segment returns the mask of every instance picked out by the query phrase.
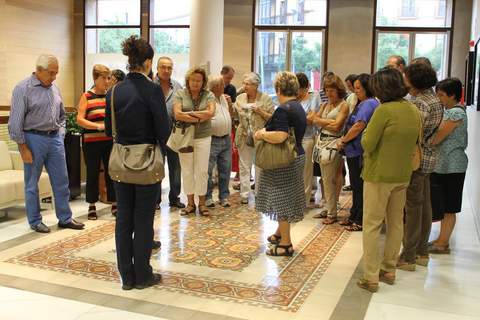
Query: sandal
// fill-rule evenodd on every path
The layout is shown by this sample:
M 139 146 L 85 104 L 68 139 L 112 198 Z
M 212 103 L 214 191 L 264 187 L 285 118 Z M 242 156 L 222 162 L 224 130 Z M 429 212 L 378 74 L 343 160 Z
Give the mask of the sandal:
M 393 285 L 395 281 L 395 274 L 392 272 L 387 272 L 383 270 L 380 270 L 379 275 L 379 281 L 382 282 L 383 282 L 389 285 Z
M 327 218 L 321 222 L 324 224 L 327 225 L 335 224 L 333 223 L 337 222 L 337 218 L 333 218 L 329 217 Z
M 87 216 L 88 220 L 97 220 L 96 206 L 94 205 L 90 205 L 88 210 L 88 214 Z
M 354 225 L 354 222 L 351 220 L 347 218 L 347 219 L 344 220 L 339 222 L 338 224 L 344 226 L 350 226 Z
M 117 215 L 117 210 L 118 212 L 117 205 L 112 205 L 111 209 L 111 213 L 115 218 Z
M 348 226 L 345 228 L 346 230 L 351 232 L 362 231 L 363 229 L 362 225 L 359 225 L 355 223 L 351 224 L 353 225 Z
M 270 243 L 275 245 L 278 244 L 281 239 L 281 236 L 275 235 L 277 234 L 273 234 L 267 238 L 267 241 Z
M 198 208 L 199 206 L 199 211 L 200 215 L 205 216 L 205 217 L 210 216 L 210 212 L 208 208 L 204 205 L 199 205 Z
M 428 252 L 432 254 L 450 254 L 451 250 L 450 251 L 449 245 L 443 246 L 439 246 L 435 244 L 432 245 L 432 246 L 428 248 Z
M 321 212 L 313 216 L 313 218 L 318 219 L 322 219 L 327 218 L 328 214 L 328 211 L 326 210 L 321 210 L 323 211 L 319 211 Z
M 357 286 L 368 291 L 373 293 L 378 291 L 378 287 L 379 287 L 378 283 L 372 282 L 369 281 L 363 278 L 362 278 L 357 281 Z
M 182 209 L 180 213 L 181 216 L 186 216 L 192 213 L 195 213 L 196 209 L 196 206 L 194 205 L 188 204 L 186 208 Z
M 269 249 L 266 253 L 267 255 L 272 256 L 289 256 L 289 257 L 293 256 L 294 251 L 293 248 L 292 244 L 286 245 L 275 244 L 273 248 L 269 248 Z M 279 249 L 282 249 L 282 251 L 277 250 Z

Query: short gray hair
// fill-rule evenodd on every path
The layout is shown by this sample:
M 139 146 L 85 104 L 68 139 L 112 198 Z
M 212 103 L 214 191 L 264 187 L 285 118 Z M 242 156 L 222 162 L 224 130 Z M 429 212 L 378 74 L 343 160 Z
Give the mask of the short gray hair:
M 247 82 L 249 82 L 258 87 L 260 85 L 261 81 L 260 77 L 257 73 L 253 72 L 249 72 L 251 73 L 248 73 L 243 76 L 243 80 Z
M 37 59 L 36 64 L 36 68 L 45 70 L 48 69 L 48 66 L 54 63 L 58 64 L 58 60 L 54 55 L 48 54 L 41 54 Z
M 211 90 L 215 87 L 223 82 L 223 77 L 221 76 L 210 76 L 209 78 L 208 85 L 208 89 Z
M 158 58 L 157 63 L 157 65 L 160 61 L 161 60 L 169 60 L 172 64 L 173 66 L 174 62 L 173 64 L 173 59 L 167 56 L 162 56 Z

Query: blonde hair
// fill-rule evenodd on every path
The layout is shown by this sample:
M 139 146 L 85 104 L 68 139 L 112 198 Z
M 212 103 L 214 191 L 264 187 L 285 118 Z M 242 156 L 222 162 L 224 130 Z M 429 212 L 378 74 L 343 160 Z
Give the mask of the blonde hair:
M 300 85 L 296 76 L 293 72 L 283 71 L 276 74 L 274 81 L 274 87 L 276 92 L 284 96 L 289 97 L 297 96 Z
M 207 86 L 208 80 L 206 72 L 203 68 L 199 67 L 194 67 L 187 71 L 187 72 L 185 76 L 185 87 L 187 88 L 188 92 L 190 92 L 189 81 L 190 77 L 194 74 L 200 74 L 202 77 L 203 81 L 201 91 L 205 90 Z
M 101 76 L 107 76 L 111 74 L 111 72 L 109 68 L 104 65 L 99 64 L 95 64 L 93 67 L 92 72 L 93 79 L 94 81 L 98 79 Z

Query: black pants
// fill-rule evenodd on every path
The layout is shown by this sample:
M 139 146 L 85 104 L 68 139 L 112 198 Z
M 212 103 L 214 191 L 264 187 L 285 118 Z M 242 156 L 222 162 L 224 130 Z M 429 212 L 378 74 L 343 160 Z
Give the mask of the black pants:
M 181 168 L 178 154 L 166 146 L 166 155 L 168 166 L 170 187 L 169 196 L 169 202 L 176 202 L 180 194 L 181 190 Z M 161 182 L 160 185 L 160 191 L 157 198 L 157 204 L 160 204 L 161 200 Z
M 112 146 L 112 141 L 100 141 L 96 142 L 91 142 L 83 143 L 83 149 L 86 166 L 87 175 L 86 186 L 86 201 L 89 203 L 94 203 L 98 201 L 99 197 L 99 183 L 100 163 L 103 162 L 106 187 L 107 189 L 107 201 L 111 202 L 115 202 L 115 192 L 112 181 L 108 173 L 108 164 Z
M 145 284 L 152 276 L 152 268 L 149 262 L 152 250 L 153 226 L 156 198 L 159 191 L 159 185 L 137 185 L 115 182 L 118 209 L 116 221 L 115 235 L 118 269 L 123 283 L 130 284 Z
M 361 156 L 357 156 L 359 157 L 347 158 L 347 164 L 349 169 L 349 173 L 350 183 L 352 187 L 352 207 L 350 211 L 350 220 L 359 225 L 362 225 L 363 215 L 363 180 L 361 177 L 362 164 L 363 160 Z

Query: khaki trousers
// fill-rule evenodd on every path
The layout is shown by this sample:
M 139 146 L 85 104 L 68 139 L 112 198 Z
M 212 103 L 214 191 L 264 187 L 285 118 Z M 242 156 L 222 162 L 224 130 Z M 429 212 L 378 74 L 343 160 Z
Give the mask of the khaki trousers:
M 326 208 L 328 211 L 328 217 L 336 219 L 337 215 L 337 200 L 338 202 L 337 193 L 337 181 L 338 183 L 337 175 L 341 164 L 343 160 L 341 156 L 337 154 L 333 161 L 327 164 L 320 164 L 321 172 L 321 177 L 323 182 L 324 192 L 326 203 Z
M 186 195 L 194 194 L 198 196 L 203 196 L 207 194 L 208 180 L 208 170 L 210 154 L 211 141 L 211 137 L 205 137 L 207 138 L 194 139 L 194 151 L 190 153 L 179 153 L 179 157 L 181 168 L 181 173 L 183 181 L 183 188 Z
M 313 179 L 313 165 L 312 156 L 314 144 L 314 138 L 306 138 L 301 142 L 305 152 L 305 163 L 303 176 L 304 176 L 305 196 L 307 207 L 309 204 L 311 195 Z
M 399 252 L 403 235 L 403 211 L 406 199 L 406 190 L 409 183 L 392 183 L 370 182 L 365 181 L 364 185 L 363 248 L 364 279 L 373 282 L 378 282 L 380 269 L 389 272 L 395 272 Z M 383 221 L 386 223 L 386 238 L 383 259 L 380 264 L 379 247 L 379 239 Z

